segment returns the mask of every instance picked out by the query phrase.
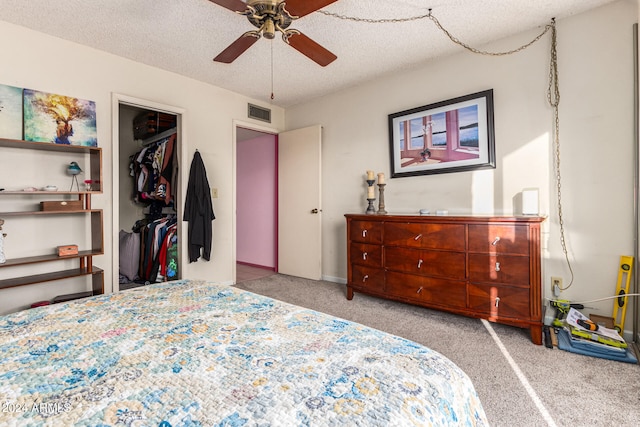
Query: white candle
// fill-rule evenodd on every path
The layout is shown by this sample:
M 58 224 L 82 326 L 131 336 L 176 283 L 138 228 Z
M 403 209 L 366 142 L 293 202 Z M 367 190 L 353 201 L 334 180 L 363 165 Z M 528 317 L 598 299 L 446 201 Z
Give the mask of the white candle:
M 374 178 L 374 171 L 370 170 L 367 170 L 367 180 L 373 180 Z
M 384 184 L 385 182 L 385 180 L 384 173 L 378 173 L 378 184 Z
M 369 186 L 368 189 L 367 198 L 369 199 L 373 199 L 374 197 L 374 188 L 373 186 Z

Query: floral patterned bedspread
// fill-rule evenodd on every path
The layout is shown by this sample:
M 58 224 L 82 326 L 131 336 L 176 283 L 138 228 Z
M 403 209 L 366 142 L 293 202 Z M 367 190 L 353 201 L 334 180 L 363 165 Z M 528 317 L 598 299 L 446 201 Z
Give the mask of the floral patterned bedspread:
M 467 375 L 448 359 L 422 345 L 355 323 L 227 286 L 203 281 L 182 280 L 15 313 L 0 319 L 0 425 L 6 426 L 297 426 L 488 425 L 483 408 Z

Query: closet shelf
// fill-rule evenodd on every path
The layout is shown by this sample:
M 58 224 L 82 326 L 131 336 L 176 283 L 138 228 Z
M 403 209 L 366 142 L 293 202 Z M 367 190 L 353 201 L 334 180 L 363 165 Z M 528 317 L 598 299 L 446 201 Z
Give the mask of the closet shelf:
M 0 289 L 10 288 L 52 281 L 90 275 L 98 275 L 102 280 L 103 270 L 93 265 L 91 269 L 84 267 L 47 273 L 0 280 Z

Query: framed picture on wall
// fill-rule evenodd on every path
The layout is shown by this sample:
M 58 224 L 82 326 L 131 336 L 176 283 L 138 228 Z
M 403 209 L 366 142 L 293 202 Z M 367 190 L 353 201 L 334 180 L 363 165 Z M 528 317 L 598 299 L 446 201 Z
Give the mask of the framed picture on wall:
M 96 110 L 95 102 L 75 98 L 28 89 L 24 89 L 24 139 L 28 141 L 47 142 L 66 145 L 97 146 Z
M 493 91 L 492 89 L 388 115 L 391 158 L 391 178 L 466 171 L 495 167 L 494 117 L 493 112 Z
M 0 84 L 0 138 L 21 140 L 23 135 L 22 130 L 23 113 L 22 109 L 23 93 L 23 89 L 17 87 Z

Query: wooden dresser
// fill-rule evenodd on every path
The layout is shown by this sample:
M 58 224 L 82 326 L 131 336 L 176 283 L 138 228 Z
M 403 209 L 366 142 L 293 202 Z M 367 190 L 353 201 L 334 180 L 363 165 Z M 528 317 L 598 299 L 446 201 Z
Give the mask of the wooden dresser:
M 347 214 L 348 266 L 347 299 L 352 300 L 354 291 L 459 314 L 530 329 L 532 342 L 542 345 L 542 304 L 541 281 L 540 228 L 542 217 L 378 215 Z

